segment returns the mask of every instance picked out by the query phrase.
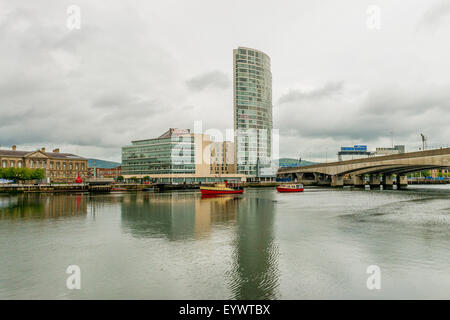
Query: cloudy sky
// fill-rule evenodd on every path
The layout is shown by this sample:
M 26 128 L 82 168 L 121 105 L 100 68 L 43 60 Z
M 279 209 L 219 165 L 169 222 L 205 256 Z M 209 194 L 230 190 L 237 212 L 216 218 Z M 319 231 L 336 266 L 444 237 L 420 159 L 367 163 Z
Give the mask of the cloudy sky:
M 232 72 L 232 50 L 240 45 L 264 51 L 272 58 L 274 127 L 280 130 L 280 155 L 317 160 L 334 158 L 341 145 L 366 144 L 371 148 L 396 144 L 405 144 L 409 151 L 418 150 L 421 131 L 429 138 L 429 146 L 450 145 L 450 1 L 446 0 L 371 0 L 320 1 L 178 0 L 89 1 L 0 0 L 0 146 L 5 149 L 16 143 L 19 149 L 55 148 L 89 157 L 120 161 L 120 147 L 133 140 L 156 137 L 170 127 L 193 128 L 194 120 L 202 120 L 204 129 L 213 128 L 224 129 L 233 127 Z M 81 29 L 69 29 L 66 22 L 73 16 L 66 11 L 70 5 L 78 5 L 81 11 Z

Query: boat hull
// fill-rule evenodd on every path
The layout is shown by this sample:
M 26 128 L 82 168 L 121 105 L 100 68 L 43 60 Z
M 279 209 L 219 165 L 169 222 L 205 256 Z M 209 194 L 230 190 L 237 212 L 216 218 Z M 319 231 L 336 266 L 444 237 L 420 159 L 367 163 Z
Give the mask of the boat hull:
M 288 188 L 278 187 L 276 188 L 278 192 L 283 192 L 281 193 L 288 192 L 303 192 L 304 190 L 304 188 Z
M 241 190 L 217 190 L 201 189 L 201 194 L 204 195 L 211 195 L 228 194 L 241 194 L 245 191 L 243 189 Z

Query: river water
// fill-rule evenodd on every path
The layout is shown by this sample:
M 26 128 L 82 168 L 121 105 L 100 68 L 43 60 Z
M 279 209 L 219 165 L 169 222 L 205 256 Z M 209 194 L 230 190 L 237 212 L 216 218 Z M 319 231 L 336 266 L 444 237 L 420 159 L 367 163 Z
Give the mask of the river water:
M 388 299 L 425 298 L 450 299 L 450 186 L 411 186 L 405 191 L 381 191 L 315 188 L 306 189 L 304 193 L 278 194 L 273 188 L 247 189 L 243 195 L 202 198 L 198 192 L 88 194 L 51 194 L 0 195 L 0 299 Z M 68 290 L 66 268 L 72 264 L 80 267 L 81 289 Z M 367 286 L 367 267 L 377 265 L 380 289 L 369 290 Z

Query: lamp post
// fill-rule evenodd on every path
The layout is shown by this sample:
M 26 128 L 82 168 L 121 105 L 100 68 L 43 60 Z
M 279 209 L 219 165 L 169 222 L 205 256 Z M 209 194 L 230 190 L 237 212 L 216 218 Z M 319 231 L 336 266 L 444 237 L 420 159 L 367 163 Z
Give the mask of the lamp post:
M 420 134 L 422 141 L 422 151 L 425 151 L 425 143 L 427 139 L 423 133 Z

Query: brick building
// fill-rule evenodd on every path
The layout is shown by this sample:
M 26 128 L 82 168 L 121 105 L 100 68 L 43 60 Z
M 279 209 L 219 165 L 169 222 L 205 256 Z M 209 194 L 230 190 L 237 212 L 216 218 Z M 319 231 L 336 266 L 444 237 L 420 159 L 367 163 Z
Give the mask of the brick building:
M 92 178 L 112 178 L 116 180 L 121 174 L 121 166 L 116 166 L 118 167 L 110 168 L 96 168 L 90 167 L 89 170 L 89 177 Z
M 20 168 L 43 169 L 46 177 L 49 178 L 50 182 L 74 182 L 79 172 L 81 178 L 84 179 L 88 176 L 88 159 L 69 153 L 60 153 L 59 149 L 55 149 L 51 152 L 46 152 L 45 147 L 35 151 L 20 151 L 16 149 L 16 146 L 12 146 L 12 150 L 4 150 L 0 149 L 0 168 Z

